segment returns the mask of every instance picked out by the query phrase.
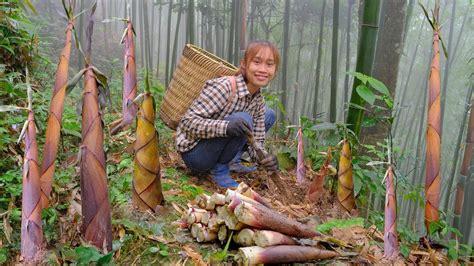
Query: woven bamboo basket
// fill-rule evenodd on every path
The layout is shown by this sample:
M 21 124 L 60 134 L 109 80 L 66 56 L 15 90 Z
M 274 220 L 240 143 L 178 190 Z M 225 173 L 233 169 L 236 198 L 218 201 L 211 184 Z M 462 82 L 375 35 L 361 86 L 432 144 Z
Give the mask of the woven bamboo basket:
M 187 44 L 184 49 L 178 65 L 173 74 L 173 77 L 165 93 L 160 109 L 160 116 L 167 126 L 175 130 L 182 117 L 194 100 L 200 93 L 206 81 L 212 79 L 223 76 L 235 75 L 238 70 L 238 68 L 213 54 L 191 44 Z

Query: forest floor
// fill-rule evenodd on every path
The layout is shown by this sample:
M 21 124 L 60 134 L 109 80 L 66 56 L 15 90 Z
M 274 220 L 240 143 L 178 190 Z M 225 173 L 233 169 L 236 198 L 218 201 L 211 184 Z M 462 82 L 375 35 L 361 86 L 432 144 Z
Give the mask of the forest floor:
M 132 130 L 128 129 L 115 136 L 110 136 L 106 129 L 105 144 L 110 203 L 112 207 L 113 251 L 105 255 L 83 241 L 81 237 L 81 204 L 79 170 L 77 162 L 77 148 L 80 143 L 80 133 L 71 134 L 72 129 L 79 131 L 78 125 L 63 133 L 56 173 L 51 207 L 45 209 L 42 214 L 43 228 L 46 244 L 44 257 L 47 265 L 61 265 L 65 264 L 82 265 L 90 264 L 105 265 L 109 264 L 126 265 L 181 265 L 236 264 L 238 246 L 232 242 L 227 253 L 222 251 L 226 243 L 197 243 L 191 236 L 187 229 L 181 229 L 178 222 L 189 207 L 200 194 L 225 193 L 225 189 L 216 186 L 209 177 L 197 177 L 190 174 L 175 149 L 173 133 L 158 120 L 157 126 L 160 137 L 161 182 L 165 202 L 154 211 L 139 211 L 132 203 L 131 192 L 133 173 L 133 147 L 134 139 Z M 324 235 L 318 240 L 322 247 L 337 251 L 340 255 L 334 259 L 317 262 L 326 264 L 343 263 L 355 263 L 372 264 L 383 263 L 383 233 L 379 230 L 383 220 L 379 224 L 379 228 L 368 223 L 363 210 L 355 210 L 350 214 L 340 208 L 336 203 L 335 196 L 326 188 L 316 202 L 309 202 L 306 196 L 308 184 L 296 185 L 295 168 L 279 172 L 284 186 L 278 188 L 265 171 L 261 170 L 245 175 L 232 175 L 239 182 L 244 182 L 270 201 L 274 209 L 291 218 L 310 225 Z M 403 249 L 404 257 L 400 257 L 399 263 L 428 263 L 439 262 L 447 265 L 446 251 L 422 248 L 412 241 L 412 245 Z M 10 239 L 19 239 L 19 217 L 14 206 L 17 199 L 11 198 L 9 210 L 2 216 L 5 227 L 4 234 Z M 12 240 L 7 260 L 9 265 L 15 265 L 22 262 L 19 255 L 19 241 Z M 65 123 L 77 123 L 73 110 L 65 109 Z M 115 120 L 119 114 L 106 114 L 105 122 Z M 308 182 L 316 174 L 307 167 L 306 175 Z M 20 175 L 20 167 L 16 175 Z M 13 145 L 10 150 L 16 150 Z
M 67 263 L 88 264 L 96 262 L 100 265 L 105 265 L 110 262 L 119 265 L 194 265 L 217 264 L 235 264 L 238 246 L 232 244 L 226 253 L 221 252 L 225 243 L 202 244 L 193 240 L 187 229 L 180 229 L 177 222 L 196 197 L 202 193 L 210 194 L 214 192 L 225 193 L 224 189 L 219 188 L 206 177 L 196 177 L 190 176 L 178 154 L 173 148 L 172 133 L 166 133 L 160 144 L 161 152 L 161 178 L 165 203 L 157 208 L 155 213 L 140 211 L 133 206 L 130 192 L 133 169 L 133 161 L 131 152 L 134 139 L 130 137 L 130 130 L 108 140 L 108 154 L 109 194 L 112 206 L 113 240 L 113 251 L 105 255 L 84 243 L 80 237 L 81 214 L 78 180 L 58 185 L 53 207 L 60 210 L 53 230 L 57 234 L 45 232 L 49 242 L 45 256 L 48 263 L 61 265 Z M 310 224 L 325 234 L 324 247 L 338 251 L 341 255 L 334 260 L 323 261 L 318 263 L 366 263 L 370 264 L 383 262 L 383 234 L 373 226 L 367 226 L 362 218 L 358 218 L 357 210 L 350 214 L 340 209 L 335 203 L 335 196 L 325 190 L 316 203 L 310 203 L 306 198 L 307 185 L 299 186 L 295 184 L 295 171 L 281 171 L 282 178 L 289 197 L 284 196 L 268 177 L 265 171 L 259 171 L 246 175 L 233 175 L 237 181 L 246 183 L 261 195 L 270 200 L 275 209 L 288 216 L 301 222 Z M 413 247 L 408 257 L 399 259 L 399 263 L 429 263 L 434 260 L 447 263 L 446 257 L 439 252 L 422 250 Z M 70 174 L 77 175 L 79 170 L 74 164 L 74 157 L 72 153 L 69 158 L 62 161 L 58 167 L 64 169 L 73 169 Z M 315 173 L 307 171 L 308 178 Z M 331 225 L 331 221 L 340 221 L 335 223 Z

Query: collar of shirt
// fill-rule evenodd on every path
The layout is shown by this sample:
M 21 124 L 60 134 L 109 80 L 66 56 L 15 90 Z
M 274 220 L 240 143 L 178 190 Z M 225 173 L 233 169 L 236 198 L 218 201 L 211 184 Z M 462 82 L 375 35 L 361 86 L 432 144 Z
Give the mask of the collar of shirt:
M 236 76 L 237 92 L 237 97 L 240 98 L 248 97 L 252 98 L 258 95 L 260 95 L 260 90 L 256 92 L 256 93 L 252 95 L 249 91 L 245 82 L 245 80 L 242 74 L 238 74 L 240 75 Z

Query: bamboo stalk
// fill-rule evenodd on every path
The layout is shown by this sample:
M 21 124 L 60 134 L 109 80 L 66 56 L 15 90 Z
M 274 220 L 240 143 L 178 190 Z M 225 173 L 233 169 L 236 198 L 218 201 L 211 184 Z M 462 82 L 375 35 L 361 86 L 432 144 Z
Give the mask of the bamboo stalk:
M 29 104 L 27 126 L 24 137 L 24 155 L 22 181 L 21 234 L 21 255 L 27 263 L 40 260 L 39 255 L 43 245 L 43 234 L 41 218 L 41 212 L 42 208 L 41 201 L 41 196 L 40 175 L 38 161 L 38 148 L 36 140 L 36 131 L 34 119 L 34 113 L 32 109 L 31 92 L 31 87 L 29 86 L 28 71 L 26 72 L 27 80 Z
M 240 257 L 239 265 L 247 265 L 270 264 L 281 263 L 304 262 L 308 262 L 314 260 L 319 260 L 332 258 L 337 256 L 337 253 L 333 251 L 318 249 L 318 248 L 302 246 L 292 246 L 283 245 L 279 246 L 274 246 L 265 248 L 257 247 L 259 246 L 239 248 L 239 259 Z
M 298 243 L 292 238 L 278 232 L 267 230 L 260 230 L 255 233 L 254 238 L 255 244 L 260 247 L 266 247 L 280 245 L 297 245 Z
M 255 234 L 254 230 L 247 228 L 241 229 L 238 233 L 233 235 L 233 241 L 238 244 L 242 246 L 251 246 L 255 245 L 254 238 L 254 234 Z
M 55 165 L 60 137 L 61 122 L 64 106 L 64 101 L 66 94 L 66 88 L 68 77 L 68 71 L 72 41 L 72 32 L 74 28 L 73 12 L 73 6 L 71 6 L 67 15 L 69 19 L 66 30 L 66 39 L 65 44 L 61 53 L 59 63 L 56 72 L 56 78 L 53 90 L 47 122 L 44 148 L 43 153 L 43 159 L 40 172 L 41 192 L 41 202 L 42 208 L 48 207 L 51 195 L 52 185 L 54 177 Z
M 352 157 L 349 142 L 344 139 L 339 162 L 338 183 L 337 195 L 338 201 L 343 208 L 349 213 L 355 206 L 355 201 L 353 187 Z
M 240 222 L 258 229 L 267 229 L 279 232 L 288 235 L 298 237 L 309 238 L 320 235 L 320 234 L 308 226 L 288 218 L 273 210 L 267 208 L 261 205 L 252 205 L 242 201 L 234 210 L 235 215 Z

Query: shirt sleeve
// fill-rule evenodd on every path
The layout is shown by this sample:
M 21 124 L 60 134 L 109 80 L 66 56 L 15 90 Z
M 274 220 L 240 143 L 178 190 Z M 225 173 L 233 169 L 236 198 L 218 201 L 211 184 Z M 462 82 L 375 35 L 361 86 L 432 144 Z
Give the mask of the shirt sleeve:
M 230 87 L 225 83 L 212 80 L 211 81 L 207 81 L 197 99 L 195 99 L 183 117 L 180 123 L 181 129 L 187 134 L 196 138 L 213 138 L 226 136 L 227 126 L 229 122 L 224 120 L 218 120 L 217 118 L 226 104 L 230 95 Z
M 254 127 L 253 133 L 257 146 L 265 152 L 266 152 L 264 147 L 265 135 L 265 102 L 263 96 L 260 95 L 260 96 L 257 102 L 253 117 Z M 253 160 L 258 161 L 257 155 L 255 150 L 251 147 L 249 147 L 248 151 L 250 156 Z

